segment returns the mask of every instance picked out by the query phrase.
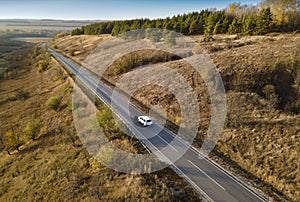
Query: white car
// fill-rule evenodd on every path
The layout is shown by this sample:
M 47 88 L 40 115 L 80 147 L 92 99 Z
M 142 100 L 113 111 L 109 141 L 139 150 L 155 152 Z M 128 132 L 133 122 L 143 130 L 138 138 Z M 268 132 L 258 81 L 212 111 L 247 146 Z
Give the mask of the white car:
M 138 116 L 138 122 L 142 124 L 144 127 L 149 126 L 151 126 L 153 123 L 151 119 L 147 116 Z

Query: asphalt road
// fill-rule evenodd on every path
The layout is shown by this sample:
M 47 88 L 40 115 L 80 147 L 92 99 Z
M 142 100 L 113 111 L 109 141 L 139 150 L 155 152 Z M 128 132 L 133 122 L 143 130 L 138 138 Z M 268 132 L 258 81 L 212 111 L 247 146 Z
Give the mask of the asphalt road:
M 144 114 L 139 110 L 129 103 L 122 96 L 116 97 L 114 94 L 114 101 L 118 107 L 114 111 L 140 141 L 154 154 L 160 159 L 166 159 L 172 162 L 177 161 L 170 166 L 180 175 L 185 178 L 188 183 L 192 186 L 208 201 L 226 201 L 230 202 L 239 201 L 267 201 L 258 195 L 236 178 L 214 162 L 207 158 L 198 158 L 202 155 L 196 149 L 187 145 L 186 142 L 162 126 L 155 122 L 151 127 L 143 127 L 136 122 L 136 117 Z M 62 63 L 72 72 L 100 99 L 107 104 L 111 104 L 113 91 L 104 84 L 99 82 L 99 80 L 84 70 L 77 64 L 66 58 L 60 54 L 49 48 L 50 53 L 58 60 Z M 186 150 L 186 152 L 179 159 L 177 154 Z M 129 107 L 129 113 L 124 108 Z

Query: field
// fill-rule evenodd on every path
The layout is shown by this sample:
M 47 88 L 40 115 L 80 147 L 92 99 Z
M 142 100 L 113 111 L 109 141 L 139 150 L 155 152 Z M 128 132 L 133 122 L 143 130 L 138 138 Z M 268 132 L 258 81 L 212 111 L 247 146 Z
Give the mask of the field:
M 0 22 L 0 36 L 10 36 L 8 37 L 17 36 L 30 37 L 34 36 L 39 37 L 53 37 L 58 33 L 65 32 L 69 32 L 75 28 L 80 27 L 84 25 L 93 23 L 97 22 L 101 22 L 96 20 L 92 21 L 87 20 L 85 21 L 80 21 L 72 20 L 68 21 L 64 20 L 48 20 L 46 19 L 42 20 L 20 19 L 1 19 Z
M 52 58 L 39 47 L 28 43 L 9 41 L 6 45 L 1 47 L 2 54 L 9 65 L 7 70 L 0 82 L 0 120 L 1 124 L 0 133 L 0 201 L 39 201 L 43 200 L 52 201 L 156 201 L 199 201 L 198 197 L 192 189 L 186 186 L 184 181 L 169 169 L 147 175 L 131 175 L 116 172 L 100 164 L 86 151 L 76 133 L 73 121 L 71 99 L 73 82 L 57 61 Z M 132 146 L 128 140 L 115 140 L 115 143 L 133 152 L 138 152 L 136 148 Z M 8 144 L 8 133 L 12 134 L 21 144 L 15 149 Z M 14 43 L 21 43 L 27 46 L 20 53 L 19 46 L 12 48 Z M 101 110 L 98 115 L 101 116 Z
M 273 34 L 268 36 L 246 37 L 221 35 L 215 36 L 215 40 L 210 42 L 204 42 L 202 36 L 195 36 L 194 40 L 209 53 L 222 77 L 226 90 L 228 113 L 224 131 L 215 151 L 210 156 L 232 172 L 236 173 L 249 184 L 255 187 L 259 187 L 271 195 L 276 200 L 291 200 L 296 201 L 300 200 L 300 175 L 299 170 L 300 160 L 299 156 L 300 128 L 300 49 L 300 36 L 296 34 Z M 201 78 L 194 75 L 194 71 L 181 60 L 173 60 L 163 64 L 178 71 L 189 83 L 193 88 L 200 102 L 202 123 L 197 138 L 194 142 L 195 147 L 200 147 L 206 132 L 210 117 L 209 105 L 207 104 L 208 96 Z M 52 47 L 77 61 L 80 64 L 95 46 L 109 36 L 86 36 L 70 36 L 54 40 Z M 174 123 L 178 123 L 179 107 L 172 94 L 158 87 L 147 86 L 135 92 L 135 99 L 147 107 L 158 104 L 165 107 L 169 118 Z M 120 66 L 111 67 L 117 74 L 108 74 L 106 79 L 113 83 L 120 79 L 125 72 L 119 71 Z M 142 53 L 143 58 L 152 57 L 147 53 Z M 131 69 L 125 71 L 138 71 L 133 64 Z M 123 58 L 122 62 L 131 61 L 130 55 L 128 59 Z M 154 57 L 160 57 L 154 54 Z

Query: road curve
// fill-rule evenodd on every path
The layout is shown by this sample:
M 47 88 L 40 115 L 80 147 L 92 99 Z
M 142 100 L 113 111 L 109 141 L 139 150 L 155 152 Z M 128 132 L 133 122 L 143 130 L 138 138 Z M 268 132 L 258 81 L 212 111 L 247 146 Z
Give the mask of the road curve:
M 177 154 L 183 147 L 188 150 L 174 163 L 172 163 L 170 167 L 186 180 L 190 185 L 202 195 L 206 201 L 222 201 L 226 202 L 245 201 L 267 201 L 258 195 L 243 183 L 207 157 L 199 158 L 201 157 L 201 153 L 193 147 L 187 148 L 187 144 L 180 138 L 167 129 L 154 122 L 153 127 L 144 128 L 136 124 L 132 124 L 132 120 L 136 117 L 145 114 L 119 96 L 117 105 L 125 107 L 129 105 L 130 111 L 130 115 L 124 110 L 114 110 L 114 111 L 143 144 L 160 159 L 161 155 L 168 159 L 174 159 Z M 69 70 L 74 74 L 99 98 L 109 106 L 111 102 L 112 90 L 92 75 L 83 69 L 77 64 L 69 59 L 58 53 L 52 49 L 48 48 L 49 52 Z M 167 145 L 172 143 L 172 147 L 170 147 L 170 151 L 158 154 L 157 150 L 160 151 L 167 146 Z M 164 128 L 156 136 L 150 135 L 156 132 L 158 127 Z M 140 134 L 143 134 L 142 139 Z

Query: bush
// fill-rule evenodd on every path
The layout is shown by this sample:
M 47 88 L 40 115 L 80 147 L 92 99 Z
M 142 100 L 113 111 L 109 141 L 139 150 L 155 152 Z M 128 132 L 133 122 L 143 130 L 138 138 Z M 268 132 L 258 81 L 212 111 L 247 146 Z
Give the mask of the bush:
M 33 121 L 28 123 L 27 124 L 24 130 L 24 131 L 29 138 L 33 140 L 35 140 L 39 131 L 41 125 L 41 121 L 38 119 L 37 119 Z
M 269 99 L 277 95 L 274 93 L 276 93 L 275 88 L 273 85 L 267 84 L 269 85 L 264 86 L 262 90 L 263 93 L 267 99 Z
M 262 92 L 265 96 L 265 98 L 267 98 L 270 102 L 273 107 L 277 107 L 278 103 L 278 96 L 276 94 L 276 90 L 274 86 L 275 85 L 271 85 L 269 84 L 265 86 L 264 86 L 262 90 Z
M 6 132 L 7 141 L 6 144 L 7 148 L 7 152 L 10 154 L 9 150 L 12 149 L 17 149 L 19 152 L 19 147 L 24 144 L 24 142 L 20 140 L 20 136 L 13 131 L 14 130 L 10 130 Z
M 45 71 L 49 69 L 49 62 L 45 60 L 40 60 L 38 63 L 38 71 L 41 72 Z
M 69 34 L 64 32 L 62 33 L 56 34 L 54 38 L 57 39 L 70 35 Z
M 72 50 L 70 53 L 71 56 L 75 56 L 75 50 Z
M 17 91 L 15 98 L 18 100 L 25 100 L 29 98 L 30 97 L 30 93 L 28 91 L 24 90 L 21 90 Z
M 58 110 L 60 106 L 62 98 L 63 97 L 58 96 L 54 96 L 56 97 L 51 97 L 51 98 L 47 100 L 46 105 L 47 107 L 51 109 Z

